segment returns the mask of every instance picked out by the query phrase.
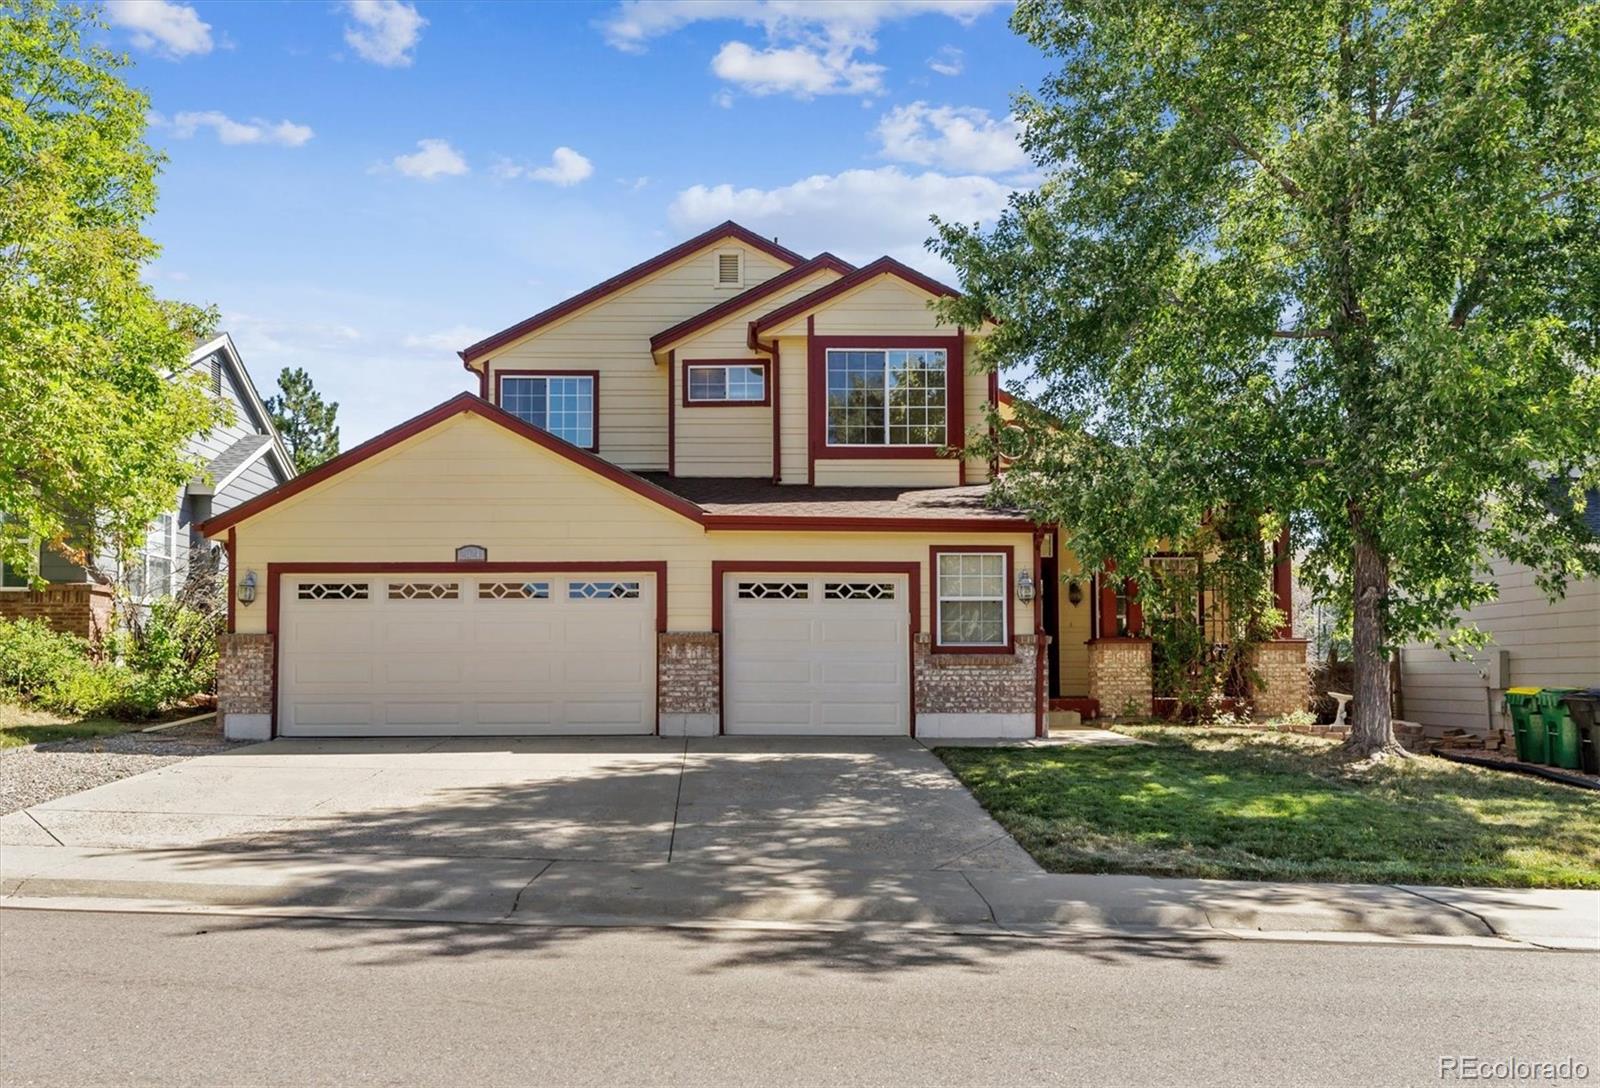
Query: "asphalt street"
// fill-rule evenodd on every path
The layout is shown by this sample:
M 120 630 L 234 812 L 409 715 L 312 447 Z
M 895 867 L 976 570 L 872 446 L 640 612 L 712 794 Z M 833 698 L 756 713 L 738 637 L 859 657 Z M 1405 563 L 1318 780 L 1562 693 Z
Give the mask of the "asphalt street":
M 1581 1060 L 1600 1079 L 1594 1023 L 1600 1018 L 1599 960 L 1593 954 L 1470 947 L 938 936 L 897 929 L 863 933 L 389 925 L 351 922 L 0 910 L 0 1084 L 16 1085 L 960 1084 L 1316 1085 L 1494 1083 L 1440 1078 L 1440 1058 Z

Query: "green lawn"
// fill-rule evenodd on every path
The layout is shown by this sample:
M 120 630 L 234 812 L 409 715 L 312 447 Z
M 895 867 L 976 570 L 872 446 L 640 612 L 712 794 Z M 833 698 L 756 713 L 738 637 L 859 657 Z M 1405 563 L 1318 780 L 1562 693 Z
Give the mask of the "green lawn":
M 0 749 L 56 740 L 79 739 L 120 733 L 139 728 L 143 723 L 132 723 L 103 718 L 81 718 L 38 709 L 21 707 L 11 703 L 0 702 Z
M 1333 741 L 1292 734 L 1149 726 L 1122 730 L 1152 744 L 1122 747 L 944 748 L 938 753 L 994 817 L 1049 871 L 1138 873 L 1187 877 L 1497 886 L 1600 888 L 1600 793 L 1425 757 L 1352 773 L 1332 755 Z

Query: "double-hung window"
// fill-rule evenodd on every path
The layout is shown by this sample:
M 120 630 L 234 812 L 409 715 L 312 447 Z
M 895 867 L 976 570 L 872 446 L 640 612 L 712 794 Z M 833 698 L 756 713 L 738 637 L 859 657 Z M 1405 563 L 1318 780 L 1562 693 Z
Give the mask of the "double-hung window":
M 761 365 L 692 363 L 685 366 L 685 403 L 689 405 L 708 404 L 764 404 L 767 400 L 765 368 Z
M 941 446 L 947 442 L 947 352 L 942 349 L 850 349 L 828 349 L 827 354 L 826 438 L 828 446 Z
M 1003 648 L 1009 646 L 1008 556 L 1005 552 L 967 551 L 936 552 L 936 627 L 938 646 L 949 648 Z
M 133 559 L 128 570 L 129 592 L 135 600 L 146 600 L 173 595 L 174 587 L 177 517 L 172 512 L 159 515 L 149 528 L 144 546 Z
M 528 423 L 584 449 L 594 449 L 596 432 L 596 377 L 592 374 L 551 374 L 536 375 L 502 375 L 499 379 L 500 407 Z

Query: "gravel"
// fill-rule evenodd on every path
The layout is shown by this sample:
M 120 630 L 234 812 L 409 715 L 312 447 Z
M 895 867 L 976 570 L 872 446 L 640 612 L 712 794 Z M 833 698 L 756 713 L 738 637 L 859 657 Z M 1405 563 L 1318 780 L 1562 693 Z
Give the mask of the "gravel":
M 213 754 L 235 745 L 222 739 L 213 726 L 202 731 L 191 731 L 184 727 L 165 733 L 134 732 L 80 740 L 50 742 L 0 750 L 0 815 L 198 756 Z

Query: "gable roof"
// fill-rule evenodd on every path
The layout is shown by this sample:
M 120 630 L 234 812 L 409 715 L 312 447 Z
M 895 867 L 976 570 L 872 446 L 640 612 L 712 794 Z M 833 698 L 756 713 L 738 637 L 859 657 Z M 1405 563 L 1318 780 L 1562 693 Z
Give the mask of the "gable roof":
M 703 522 L 703 511 L 694 503 L 547 432 L 538 429 L 472 393 L 463 393 L 358 445 L 310 471 L 204 522 L 199 530 L 208 537 L 252 517 L 316 485 L 353 468 L 384 451 L 466 412 L 479 416 L 697 523 Z
M 233 376 L 235 387 L 241 392 L 245 405 L 260 433 L 270 439 L 270 452 L 285 480 L 293 479 L 298 474 L 294 462 L 229 333 L 224 331 L 198 347 L 188 356 L 184 370 L 192 369 L 214 354 L 220 354 Z
M 888 256 L 884 256 L 857 269 L 853 272 L 751 322 L 755 334 L 815 309 L 837 296 L 882 275 L 892 275 L 917 288 L 938 297 L 958 297 L 959 291 L 931 278 Z
M 698 331 L 711 325 L 824 269 L 830 269 L 844 276 L 853 272 L 855 267 L 829 253 L 825 252 L 766 281 L 723 301 L 652 336 L 650 343 L 652 352 L 662 350 Z
M 492 351 L 558 320 L 710 245 L 728 238 L 737 240 L 791 266 L 802 264 L 806 260 L 803 256 L 753 232 L 730 220 L 712 228 L 557 304 L 531 316 L 458 352 L 465 366 Z

